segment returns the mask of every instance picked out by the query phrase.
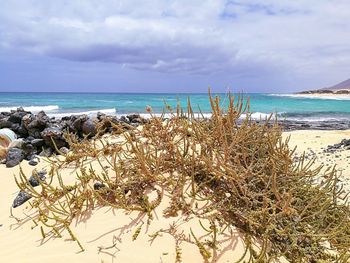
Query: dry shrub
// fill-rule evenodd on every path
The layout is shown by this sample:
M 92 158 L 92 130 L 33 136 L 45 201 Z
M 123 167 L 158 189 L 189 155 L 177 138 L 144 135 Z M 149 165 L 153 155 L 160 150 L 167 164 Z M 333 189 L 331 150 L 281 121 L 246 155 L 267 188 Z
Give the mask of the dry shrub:
M 249 102 L 229 96 L 229 104 L 225 110 L 220 107 L 220 98 L 209 95 L 213 115 L 208 119 L 196 118 L 189 103 L 185 114 L 178 106 L 174 111 L 167 105 L 167 111 L 172 117 L 166 120 L 152 116 L 142 129 L 134 129 L 123 132 L 123 126 L 114 125 L 115 131 L 124 139 L 113 142 L 102 137 L 78 142 L 70 135 L 71 152 L 62 159 L 51 159 L 51 182 L 41 182 L 41 188 L 37 190 L 27 184 L 27 178 L 22 172 L 18 180 L 19 187 L 33 196 L 31 203 L 33 213 L 31 219 L 40 226 L 43 237 L 50 235 L 59 236 L 66 230 L 82 247 L 70 228 L 73 219 L 82 215 L 89 210 L 104 206 L 144 213 L 152 220 L 152 212 L 160 203 L 165 193 L 171 197 L 167 208 L 163 211 L 164 216 L 193 215 L 211 221 L 211 226 L 207 230 L 213 237 L 211 242 L 202 243 L 194 234 L 189 238 L 176 237 L 176 260 L 181 261 L 181 251 L 178 245 L 181 241 L 191 242 L 197 245 L 204 259 L 210 259 L 217 248 L 216 240 L 222 229 L 235 227 L 243 234 L 247 252 L 242 257 L 241 262 L 271 262 L 280 258 L 285 258 L 292 262 L 348 262 L 350 255 L 350 226 L 348 202 L 343 190 L 338 184 L 337 174 L 335 170 L 329 170 L 321 177 L 321 167 L 312 168 L 313 161 L 293 163 L 293 150 L 288 149 L 288 141 L 282 141 L 281 130 L 276 121 L 272 125 L 270 120 L 257 123 L 251 119 L 249 112 L 243 120 L 239 120 L 240 116 L 249 110 Z M 61 170 L 73 165 L 77 167 L 77 181 L 71 185 L 65 185 L 62 180 Z M 206 202 L 205 209 L 195 209 L 195 202 Z M 156 193 L 156 198 L 151 201 L 146 193 L 152 192 Z M 133 238 L 137 238 L 141 228 L 135 230 Z M 99 169 L 91 165 L 91 162 L 98 163 Z

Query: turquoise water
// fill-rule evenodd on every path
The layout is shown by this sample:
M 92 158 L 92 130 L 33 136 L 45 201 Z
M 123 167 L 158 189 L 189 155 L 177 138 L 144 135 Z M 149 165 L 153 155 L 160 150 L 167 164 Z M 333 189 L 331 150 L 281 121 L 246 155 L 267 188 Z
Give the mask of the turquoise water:
M 210 113 L 210 107 L 207 94 L 144 94 L 118 93 L 0 93 L 0 111 L 8 111 L 17 107 L 21 106 L 28 110 L 36 112 L 43 110 L 52 116 L 58 117 L 71 114 L 79 114 L 84 113 L 93 115 L 100 111 L 109 114 L 145 113 L 145 106 L 150 105 L 155 113 L 160 113 L 164 106 L 164 101 L 175 108 L 178 100 L 182 106 L 186 107 L 188 98 L 190 98 L 192 106 L 195 111 L 199 111 L 199 107 L 205 113 Z M 350 120 L 350 100 L 345 98 L 337 97 L 330 99 L 324 98 L 320 99 L 305 97 L 297 97 L 293 95 L 283 94 L 242 94 L 245 98 L 249 97 L 251 104 L 251 110 L 257 118 L 272 113 L 276 113 L 284 118 L 290 119 L 307 120 L 324 120 L 335 119 L 340 120 L 345 119 Z M 225 102 L 225 94 L 218 94 Z

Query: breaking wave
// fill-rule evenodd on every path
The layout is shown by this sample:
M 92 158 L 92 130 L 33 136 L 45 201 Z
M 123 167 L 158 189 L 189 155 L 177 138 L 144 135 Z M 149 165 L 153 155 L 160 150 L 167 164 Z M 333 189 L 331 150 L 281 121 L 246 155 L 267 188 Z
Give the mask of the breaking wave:
M 83 114 L 90 116 L 96 116 L 98 112 L 103 113 L 107 115 L 116 115 L 116 109 L 114 108 L 110 108 L 112 109 L 104 109 L 87 111 L 77 112 L 70 112 L 52 113 L 47 113 L 50 117 L 63 118 L 61 117 L 76 115 L 85 115 Z
M 57 105 L 49 105 L 45 106 L 23 106 L 23 109 L 26 111 L 34 112 L 44 111 L 46 112 L 51 111 L 55 111 L 59 110 L 59 106 Z M 11 107 L 0 107 L 0 112 L 8 112 L 12 110 L 16 110 L 16 109 L 21 107 L 19 106 L 13 106 Z

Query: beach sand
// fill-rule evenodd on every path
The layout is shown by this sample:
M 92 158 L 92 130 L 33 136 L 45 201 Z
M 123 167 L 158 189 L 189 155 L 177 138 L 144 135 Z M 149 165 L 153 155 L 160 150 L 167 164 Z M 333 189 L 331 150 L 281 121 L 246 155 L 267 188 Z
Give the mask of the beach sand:
M 333 145 L 341 142 L 342 139 L 350 139 L 350 130 L 333 130 L 329 131 L 307 130 L 302 131 L 298 131 L 284 132 L 282 137 L 286 138 L 289 136 L 291 137 L 289 145 L 291 149 L 297 146 L 296 155 L 300 156 L 304 153 L 310 157 L 308 158 L 316 157 L 315 166 L 323 165 L 325 169 L 334 167 L 335 165 L 340 175 L 340 180 L 350 192 L 350 150 L 345 150 L 337 151 L 333 153 L 329 152 L 324 152 L 327 148 L 328 145 Z
M 0 164 L 1 187 L 0 196 L 0 262 L 16 262 L 20 263 L 31 262 L 41 263 L 48 262 L 134 262 L 175 262 L 175 241 L 169 234 L 164 234 L 150 245 L 148 236 L 161 228 L 166 229 L 172 223 L 177 221 L 181 217 L 169 218 L 165 219 L 162 215 L 162 207 L 167 204 L 162 203 L 156 210 L 155 218 L 146 231 L 146 218 L 138 218 L 138 213 L 127 214 L 121 210 L 101 209 L 95 210 L 89 215 L 72 226 L 72 229 L 86 250 L 82 253 L 77 245 L 67 234 L 59 239 L 42 239 L 39 227 L 31 228 L 34 224 L 29 221 L 23 224 L 10 217 L 10 207 L 19 190 L 12 176 L 19 173 L 19 166 L 10 169 Z M 346 185 L 350 178 L 350 149 L 333 153 L 324 153 L 323 150 L 328 146 L 339 142 L 345 138 L 350 138 L 350 130 L 344 131 L 296 131 L 283 133 L 284 138 L 291 136 L 290 147 L 299 146 L 296 153 L 300 156 L 304 151 L 310 155 L 315 155 L 317 164 L 323 164 L 327 166 L 337 165 L 338 169 L 342 171 L 341 179 Z M 234 262 L 243 254 L 243 245 L 239 233 L 234 232 L 227 236 L 227 241 L 222 243 L 220 248 L 225 252 L 217 256 L 217 262 Z M 197 246 L 190 244 L 181 244 L 183 262 L 204 262 Z M 187 235 L 190 228 L 200 237 L 204 230 L 198 226 L 198 222 L 195 218 L 184 224 L 178 229 L 183 229 Z M 143 221 L 144 222 L 140 234 L 136 240 L 131 241 L 136 227 L 130 228 Z M 34 168 L 24 161 L 21 165 L 26 174 L 30 175 Z M 13 210 L 15 215 L 23 217 L 22 211 L 27 204 Z M 42 160 L 35 169 L 44 168 L 49 165 Z M 108 247 L 113 247 L 99 252 L 99 247 Z M 71 171 L 67 172 L 64 176 L 68 176 Z

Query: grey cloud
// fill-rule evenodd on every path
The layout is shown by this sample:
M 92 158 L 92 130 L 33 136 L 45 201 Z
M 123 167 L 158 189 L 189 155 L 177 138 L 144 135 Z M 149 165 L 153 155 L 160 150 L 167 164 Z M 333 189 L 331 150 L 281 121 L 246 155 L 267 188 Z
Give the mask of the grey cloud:
M 319 72 L 324 72 L 339 58 L 346 56 L 347 50 L 344 46 L 350 46 L 350 27 L 347 20 L 350 15 L 350 2 L 343 0 L 315 0 L 303 1 L 257 0 L 213 1 L 209 0 L 177 1 L 135 1 L 95 0 L 81 1 L 75 0 L 65 1 L 13 0 L 4 2 L 0 14 L 0 48 L 9 50 L 24 49 L 35 54 L 54 57 L 72 61 L 116 63 L 132 69 L 173 73 L 183 72 L 193 74 L 205 74 L 221 72 L 234 75 L 269 74 L 274 71 L 279 72 L 288 70 L 288 74 L 300 75 L 307 74 L 310 68 L 319 68 Z M 342 67 L 350 65 L 342 60 Z
M 48 55 L 74 61 L 118 63 L 130 68 L 141 70 L 152 70 L 162 72 L 179 72 L 183 71 L 195 74 L 203 74 L 214 73 L 219 71 L 228 70 L 232 67 L 230 61 L 235 59 L 235 53 L 229 57 L 225 52 L 217 50 L 214 53 L 211 48 L 201 48 L 194 46 L 183 45 L 182 47 L 170 45 L 166 46 L 157 46 L 147 45 L 138 47 L 124 46 L 119 46 L 115 44 L 107 45 L 93 45 L 88 47 L 82 48 L 55 47 L 46 52 Z

